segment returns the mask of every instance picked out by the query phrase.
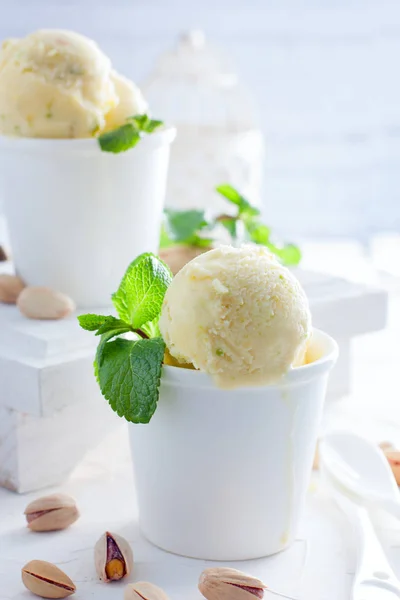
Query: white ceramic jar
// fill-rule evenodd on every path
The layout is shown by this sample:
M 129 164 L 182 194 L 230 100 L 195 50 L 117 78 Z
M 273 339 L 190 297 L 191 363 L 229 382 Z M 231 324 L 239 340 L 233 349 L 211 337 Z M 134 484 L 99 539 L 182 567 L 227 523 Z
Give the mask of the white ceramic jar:
M 264 142 L 252 95 L 239 79 L 235 70 L 222 52 L 207 41 L 202 31 L 194 30 L 181 36 L 175 47 L 159 56 L 150 77 L 141 86 L 154 114 L 162 116 L 177 127 L 178 135 L 171 152 L 171 163 L 168 176 L 166 202 L 168 207 L 181 210 L 196 209 L 206 209 L 211 214 L 232 213 L 235 209 L 214 190 L 218 184 L 229 183 L 235 187 L 256 206 L 261 205 L 262 177 L 264 162 Z
M 130 425 L 130 436 L 139 505 L 140 524 L 143 534 L 154 544 L 164 549 L 181 555 L 208 560 L 243 560 L 265 556 L 281 551 L 294 541 L 304 503 L 310 476 L 329 372 L 337 358 L 337 345 L 328 335 L 315 330 L 311 347 L 314 360 L 311 364 L 292 369 L 279 385 L 239 389 L 227 391 L 216 388 L 210 378 L 204 373 L 172 367 L 164 367 L 158 407 L 149 425 Z
M 128 265 L 138 254 L 148 251 L 157 252 L 165 191 L 170 147 L 175 135 L 174 128 L 167 128 L 145 137 L 135 148 L 119 154 L 102 152 L 96 139 L 44 139 L 0 137 L 1 168 L 0 173 L 4 198 L 4 208 L 10 235 L 13 259 L 17 272 L 27 284 L 48 286 L 65 293 L 74 299 L 79 307 L 109 306 L 111 294 L 117 289 L 122 276 Z

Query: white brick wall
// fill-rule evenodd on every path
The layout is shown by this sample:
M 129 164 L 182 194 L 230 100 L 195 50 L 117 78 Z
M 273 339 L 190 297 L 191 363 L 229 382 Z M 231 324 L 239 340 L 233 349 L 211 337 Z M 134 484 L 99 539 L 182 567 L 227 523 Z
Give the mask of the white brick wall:
M 17 36 L 39 27 L 60 27 L 76 29 L 98 40 L 106 52 L 110 54 L 116 67 L 139 82 L 147 75 L 156 56 L 171 45 L 179 32 L 190 27 L 203 27 L 212 41 L 223 46 L 232 57 L 243 79 L 252 89 L 259 105 L 260 121 L 266 136 L 268 152 L 265 204 L 269 220 L 289 237 L 304 234 L 351 234 L 363 237 L 376 230 L 400 228 L 400 84 L 397 64 L 400 56 L 400 4 L 395 0 L 204 0 L 200 3 L 187 0 L 84 0 L 56 1 L 14 0 L 4 4 L 0 26 L 0 37 Z

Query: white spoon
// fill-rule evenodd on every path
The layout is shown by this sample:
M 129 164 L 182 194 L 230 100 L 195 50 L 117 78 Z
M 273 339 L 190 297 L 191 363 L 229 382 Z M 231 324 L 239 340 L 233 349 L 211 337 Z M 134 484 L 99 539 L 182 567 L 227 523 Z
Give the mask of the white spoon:
M 363 492 L 367 491 L 368 498 L 373 500 L 375 505 L 375 498 L 381 498 L 381 494 L 377 494 L 373 483 L 384 481 L 388 478 L 381 466 L 380 460 L 373 460 L 373 472 L 382 474 L 373 479 L 365 477 L 365 466 L 369 474 L 368 462 L 363 465 L 363 461 L 376 455 L 375 447 L 366 440 L 352 434 L 341 433 L 327 435 L 321 443 L 320 452 L 321 472 L 332 489 L 337 502 L 354 526 L 358 537 L 359 554 L 357 567 L 354 580 L 352 600 L 391 600 L 400 599 L 400 583 L 390 566 L 377 536 L 366 509 L 359 504 L 364 500 Z M 371 446 L 374 450 L 361 461 L 362 450 Z M 389 507 L 398 506 L 394 493 L 390 498 Z M 386 486 L 389 491 L 393 487 L 386 482 Z M 382 495 L 386 502 L 388 493 Z M 364 486 L 364 479 L 369 484 Z M 393 477 L 389 467 L 389 475 Z M 358 470 L 353 469 L 358 465 Z
M 341 488 L 346 495 L 350 496 L 356 501 L 371 507 L 384 509 L 396 518 L 400 520 L 400 492 L 388 462 L 382 450 L 372 442 L 355 434 L 346 432 L 336 432 L 325 435 L 320 444 L 321 457 L 324 454 L 324 467 L 330 479 L 334 481 L 335 487 Z

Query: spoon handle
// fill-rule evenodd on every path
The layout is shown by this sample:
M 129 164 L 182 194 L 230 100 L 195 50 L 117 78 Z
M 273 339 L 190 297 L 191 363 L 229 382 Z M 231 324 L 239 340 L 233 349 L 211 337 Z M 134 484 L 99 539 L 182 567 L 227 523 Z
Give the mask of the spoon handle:
M 364 597 L 366 588 L 372 588 L 378 590 L 385 590 L 395 595 L 392 597 L 400 598 L 400 583 L 391 568 L 373 526 L 366 509 L 359 506 L 353 506 L 353 523 L 355 524 L 359 539 L 359 555 L 353 590 L 353 600 L 360 600 Z

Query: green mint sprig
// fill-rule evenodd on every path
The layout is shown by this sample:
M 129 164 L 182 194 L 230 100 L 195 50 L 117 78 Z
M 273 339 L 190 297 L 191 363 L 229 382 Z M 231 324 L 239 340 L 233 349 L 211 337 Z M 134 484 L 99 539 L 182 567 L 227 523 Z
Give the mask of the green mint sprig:
M 222 225 L 227 231 L 233 243 L 238 241 L 241 230 L 246 235 L 242 241 L 248 241 L 265 246 L 278 257 L 285 266 L 293 266 L 299 264 L 301 257 L 301 250 L 295 244 L 276 245 L 271 239 L 271 229 L 261 222 L 259 210 L 255 207 L 234 188 L 228 184 L 217 185 L 216 191 L 237 208 L 236 215 L 221 214 L 211 220 L 206 219 L 205 211 L 197 210 L 180 211 L 168 209 L 164 210 L 164 221 L 161 233 L 160 248 L 167 248 L 178 244 L 182 245 L 202 247 L 208 247 L 214 242 L 213 231 L 218 225 Z
M 151 119 L 147 114 L 133 116 L 127 119 L 127 123 L 111 131 L 101 134 L 97 139 L 102 151 L 117 153 L 124 152 L 137 145 L 143 136 L 143 134 L 150 134 L 163 125 L 163 121 Z
M 100 337 L 94 364 L 95 374 L 102 393 L 114 411 L 120 416 L 133 423 L 148 423 L 156 409 L 158 399 L 162 365 L 165 349 L 165 344 L 159 332 L 158 322 L 165 293 L 172 280 L 172 275 L 168 267 L 157 257 L 150 253 L 145 253 L 136 258 L 129 266 L 117 291 L 111 297 L 119 317 L 90 314 L 85 314 L 78 317 L 80 326 Z M 129 334 L 130 339 L 126 339 L 125 334 Z
M 242 222 L 246 233 L 246 238 L 252 242 L 267 247 L 271 252 L 277 256 L 282 263 L 287 266 L 295 266 L 299 264 L 301 260 L 301 252 L 298 246 L 291 244 L 286 244 L 279 246 L 272 242 L 271 237 L 271 229 L 263 223 L 260 218 L 260 211 L 254 207 L 229 184 L 224 184 L 217 186 L 216 191 L 229 201 L 238 206 L 238 213 L 229 219 L 235 223 Z M 233 225 L 227 227 L 226 223 L 221 223 L 228 229 Z
M 160 248 L 164 248 L 176 245 L 183 245 L 204 247 L 208 247 L 213 242 L 212 238 L 202 237 L 198 234 L 212 228 L 212 224 L 208 222 L 205 216 L 205 211 L 201 210 L 195 210 L 181 211 L 169 209 L 164 209 L 165 220 L 161 231 Z

